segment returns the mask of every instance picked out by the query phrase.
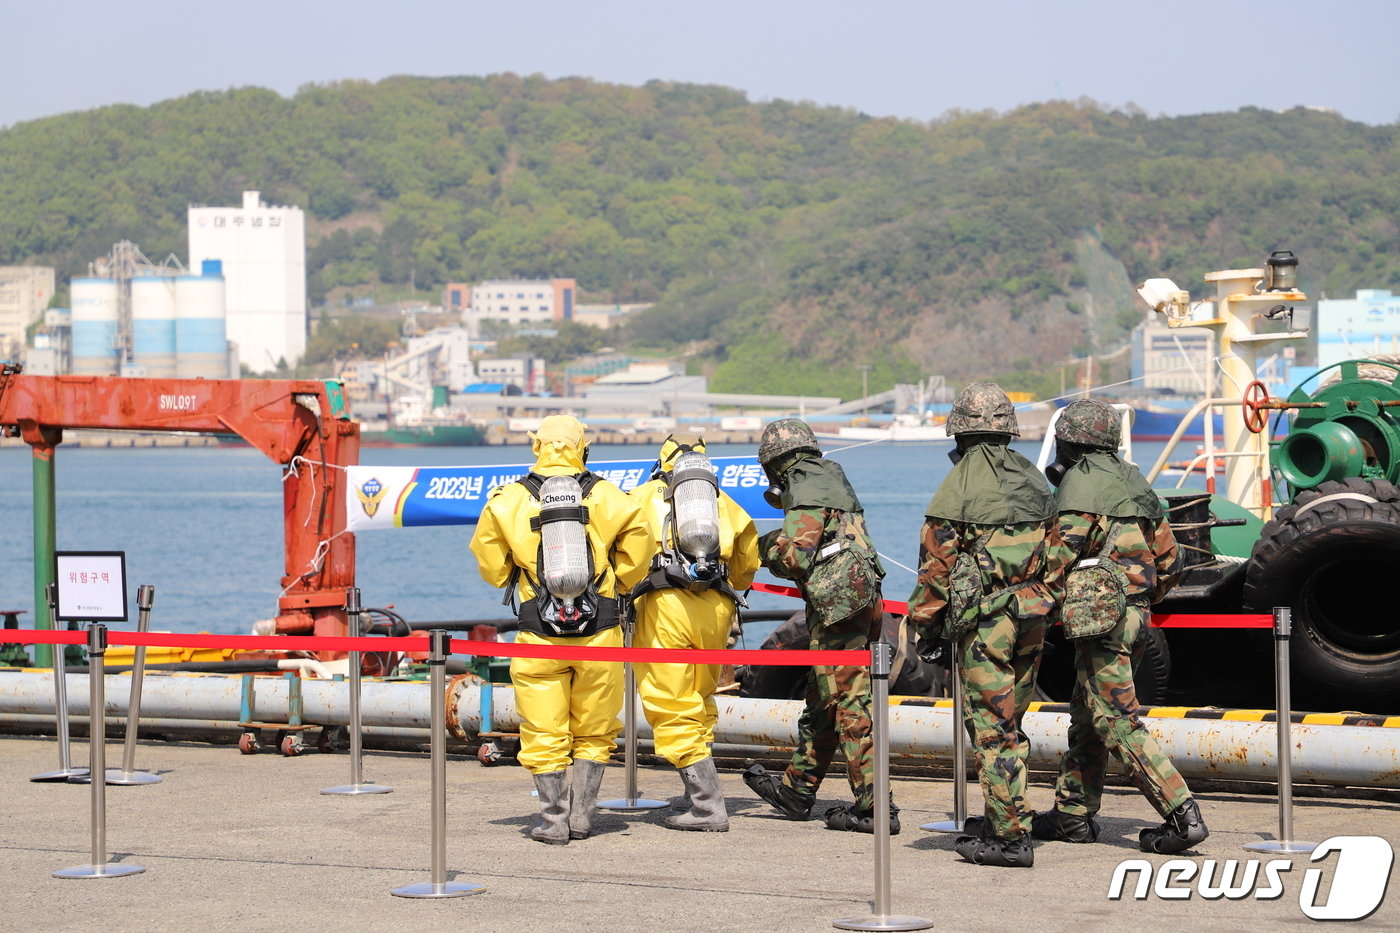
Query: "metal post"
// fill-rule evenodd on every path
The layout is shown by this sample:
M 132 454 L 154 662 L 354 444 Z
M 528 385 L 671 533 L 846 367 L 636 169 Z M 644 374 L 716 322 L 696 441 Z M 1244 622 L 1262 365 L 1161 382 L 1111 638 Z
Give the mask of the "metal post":
M 876 641 L 869 644 L 871 654 L 872 704 L 871 712 L 874 764 L 873 808 L 875 860 L 875 888 L 874 911 L 871 916 L 840 919 L 833 922 L 834 928 L 850 930 L 907 931 L 927 929 L 934 925 L 932 920 L 911 916 L 890 915 L 889 911 L 890 897 L 890 863 L 889 842 L 890 834 L 889 745 L 888 730 L 889 678 L 892 670 L 893 648 L 890 644 Z
M 71 762 L 68 705 L 66 689 L 66 645 L 57 645 L 58 650 L 53 652 L 56 728 L 60 766 L 58 770 L 37 775 L 30 778 L 30 782 L 66 782 L 71 778 L 86 775 L 90 772 L 85 768 L 73 768 Z M 44 589 L 45 599 L 49 608 L 50 629 L 58 631 L 56 583 L 49 582 Z
M 129 700 L 122 768 L 107 770 L 106 781 L 110 785 L 125 786 L 157 783 L 163 781 L 160 776 L 144 771 L 136 771 L 134 765 L 139 722 L 146 648 L 143 644 L 135 648 Z M 148 632 L 149 615 L 153 606 L 155 587 L 150 585 L 139 585 L 138 590 L 138 633 Z
M 922 824 L 920 828 L 927 831 L 942 832 L 963 832 L 967 816 L 966 742 L 967 736 L 964 720 L 964 697 L 961 681 L 958 640 L 950 640 L 950 664 L 949 671 L 953 701 L 953 774 L 954 806 L 953 819 Z
M 61 431 L 51 428 L 40 428 L 44 443 L 31 443 L 33 504 L 33 544 L 34 592 L 36 609 L 47 601 L 52 607 L 53 595 L 48 589 L 54 585 L 56 538 L 56 513 L 55 448 L 61 438 Z M 35 645 L 35 666 L 43 667 L 51 663 L 55 653 L 61 658 L 67 646 Z M 60 628 L 51 615 L 48 627 L 54 630 Z M 36 610 L 36 626 L 45 628 L 42 619 Z
M 349 652 L 349 732 L 352 779 L 351 784 L 326 788 L 320 792 L 327 795 L 354 795 L 391 793 L 393 788 L 385 785 L 364 783 L 362 772 L 362 749 L 363 745 L 361 702 L 361 652 L 357 649 Z M 346 589 L 346 609 L 351 638 L 360 638 L 362 634 L 362 614 L 360 592 L 355 586 Z
M 1291 690 L 1289 661 L 1291 634 L 1291 607 L 1277 607 L 1273 609 L 1276 652 L 1276 724 L 1277 746 L 1279 832 L 1278 840 L 1263 840 L 1242 846 L 1248 851 L 1290 853 L 1304 853 L 1314 851 L 1318 843 L 1293 840 L 1292 808 L 1291 725 Z
M 668 802 L 638 796 L 637 786 L 636 686 L 633 665 L 629 662 L 624 662 L 624 723 L 625 735 L 624 754 L 625 798 L 607 800 L 597 803 L 597 809 L 613 811 L 630 812 L 657 809 L 668 806 Z M 629 611 L 623 625 L 625 647 L 632 648 L 635 620 Z
M 482 885 L 446 881 L 446 739 L 444 699 L 446 690 L 445 665 L 450 645 L 449 632 L 439 629 L 429 631 L 430 644 L 431 736 L 431 833 L 431 882 L 406 885 L 392 890 L 392 895 L 409 898 L 441 898 L 465 896 L 480 893 L 486 889 Z
M 93 774 L 105 774 L 105 667 L 104 658 L 107 645 L 107 626 L 95 622 L 89 629 L 90 737 L 90 769 Z M 68 879 L 117 877 L 144 872 L 145 868 L 139 865 L 111 863 L 107 861 L 105 814 L 105 780 L 91 780 L 91 864 L 53 871 L 52 877 Z

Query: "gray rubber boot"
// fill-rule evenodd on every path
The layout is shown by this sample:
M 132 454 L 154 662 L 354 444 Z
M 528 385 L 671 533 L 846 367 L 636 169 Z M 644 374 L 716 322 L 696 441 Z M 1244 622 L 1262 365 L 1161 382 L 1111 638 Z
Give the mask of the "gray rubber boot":
M 540 822 L 531 828 L 530 836 L 535 840 L 550 845 L 566 845 L 569 841 L 570 790 L 567 769 L 534 776 L 540 807 Z
M 586 759 L 575 759 L 570 769 L 572 773 L 572 796 L 568 819 L 569 839 L 579 840 L 588 838 L 591 832 L 591 824 L 605 767 L 603 763 Z
M 688 812 L 668 817 L 663 822 L 670 828 L 681 830 L 711 832 L 727 832 L 729 828 L 726 808 L 713 758 L 707 757 L 693 765 L 679 769 L 691 801 L 691 808 Z

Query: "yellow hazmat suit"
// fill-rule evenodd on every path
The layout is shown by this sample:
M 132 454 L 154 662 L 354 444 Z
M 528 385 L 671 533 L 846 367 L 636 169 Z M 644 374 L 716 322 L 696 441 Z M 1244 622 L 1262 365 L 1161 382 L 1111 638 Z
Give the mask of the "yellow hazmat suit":
M 616 662 L 514 658 L 510 668 L 521 725 L 520 763 L 536 776 L 567 769 L 572 758 L 607 763 L 621 725 L 618 715 L 622 705 L 622 666 Z M 483 580 L 498 588 L 507 585 L 514 570 L 519 567 L 518 596 L 522 608 L 537 594 L 540 533 L 530 528 L 530 519 L 540 513 L 540 503 L 523 484 L 513 482 L 491 491 L 470 544 Z M 582 500 L 589 510 L 586 534 L 592 554 L 598 596 L 609 601 L 626 592 L 648 572 L 648 534 L 637 504 L 613 484 L 599 480 Z M 543 476 L 583 474 L 586 445 L 583 424 L 571 416 L 549 416 L 532 436 L 536 461 L 531 472 Z M 624 639 L 614 617 L 603 630 L 580 636 L 558 636 L 530 630 L 524 621 L 515 641 L 521 644 L 621 647 Z
M 686 768 L 708 757 L 717 713 L 713 697 L 721 666 L 668 663 L 640 663 L 636 665 L 638 690 L 646 716 L 653 729 L 656 750 L 677 768 Z M 667 587 L 639 596 L 635 602 L 637 625 L 634 646 L 651 648 L 724 649 L 736 608 L 733 600 L 715 588 L 698 592 Z M 756 529 L 749 515 L 721 490 L 718 497 L 721 559 L 727 566 L 729 583 L 737 593 L 748 589 L 759 566 Z M 667 481 L 660 477 L 634 489 L 629 495 L 642 507 L 643 517 L 650 530 L 650 556 L 661 553 L 671 542 L 662 540 L 670 505 L 664 497 Z M 705 449 L 703 440 L 668 438 L 660 450 L 661 470 L 671 472 L 684 443 L 702 453 Z

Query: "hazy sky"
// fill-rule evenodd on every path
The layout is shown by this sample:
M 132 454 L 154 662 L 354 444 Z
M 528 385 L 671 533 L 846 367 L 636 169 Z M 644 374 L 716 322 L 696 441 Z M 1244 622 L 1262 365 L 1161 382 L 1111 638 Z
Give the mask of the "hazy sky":
M 1332 107 L 1349 118 L 1379 125 L 1400 121 L 1400 3 L 1393 0 L 1264 0 L 1260 2 L 1181 0 L 1147 3 L 1130 0 L 1004 0 L 832 2 L 828 0 L 582 0 L 456 0 L 363 0 L 208 3 L 195 0 L 119 5 L 86 1 L 47 3 L 0 1 L 7 39 L 0 65 L 0 125 L 113 103 L 147 104 L 200 90 L 256 85 L 289 95 L 304 83 L 410 75 L 543 74 L 550 77 L 579 75 L 633 86 L 654 79 L 720 84 L 744 90 L 755 101 L 779 98 L 851 107 L 873 115 L 931 119 L 953 108 L 1006 110 L 1027 102 L 1087 97 L 1116 107 L 1131 103 L 1156 116 L 1226 111 L 1250 105 L 1281 110 L 1299 104 Z

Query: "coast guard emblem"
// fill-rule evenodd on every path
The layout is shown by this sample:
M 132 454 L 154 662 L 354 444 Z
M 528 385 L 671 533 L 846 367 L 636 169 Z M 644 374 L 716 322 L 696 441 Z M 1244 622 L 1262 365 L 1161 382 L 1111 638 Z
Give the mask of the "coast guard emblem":
M 387 491 L 380 481 L 375 478 L 370 478 L 360 485 L 355 491 L 367 516 L 373 518 L 381 502 Z

